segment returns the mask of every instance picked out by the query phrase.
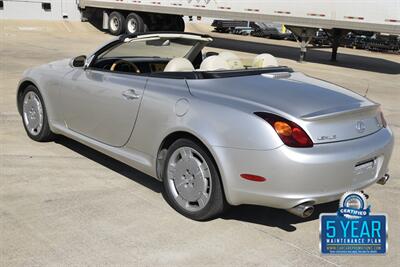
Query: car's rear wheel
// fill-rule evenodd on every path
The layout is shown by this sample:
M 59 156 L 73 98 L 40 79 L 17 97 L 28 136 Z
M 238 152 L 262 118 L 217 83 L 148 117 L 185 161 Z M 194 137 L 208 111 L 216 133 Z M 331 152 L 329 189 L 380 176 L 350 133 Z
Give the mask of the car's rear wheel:
M 50 129 L 46 110 L 43 99 L 38 89 L 34 85 L 29 85 L 25 90 L 22 96 L 19 101 L 21 101 L 20 106 L 22 109 L 22 118 L 24 127 L 29 137 L 34 140 L 41 142 L 50 141 L 54 136 Z
M 109 16 L 109 32 L 114 35 L 119 35 L 125 32 L 125 18 L 120 12 L 114 11 Z
M 187 217 L 196 220 L 205 220 L 213 218 L 220 214 L 224 209 L 226 205 L 221 182 L 217 169 L 214 162 L 207 151 L 202 145 L 187 139 L 179 139 L 170 146 L 167 153 L 163 176 L 164 192 L 167 200 L 175 210 Z

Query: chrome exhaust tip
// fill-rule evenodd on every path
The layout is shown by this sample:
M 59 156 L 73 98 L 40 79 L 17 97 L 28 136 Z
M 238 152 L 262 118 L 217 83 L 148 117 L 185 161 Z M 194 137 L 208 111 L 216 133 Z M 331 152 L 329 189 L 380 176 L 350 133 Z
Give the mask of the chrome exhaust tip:
M 389 179 L 390 178 L 389 174 L 385 174 L 384 176 L 377 181 L 377 183 L 381 185 L 385 185 Z
M 309 204 L 301 204 L 299 205 L 287 210 L 289 212 L 293 214 L 302 218 L 306 218 L 311 216 L 313 214 L 314 210 L 314 206 Z

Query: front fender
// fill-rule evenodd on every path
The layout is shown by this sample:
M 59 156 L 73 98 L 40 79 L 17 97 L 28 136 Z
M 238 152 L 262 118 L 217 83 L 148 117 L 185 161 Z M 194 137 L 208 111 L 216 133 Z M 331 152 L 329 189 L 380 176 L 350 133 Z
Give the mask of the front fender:
M 21 98 L 23 94 L 23 90 L 29 85 L 34 85 L 39 91 L 42 97 L 45 106 L 50 127 L 53 132 L 54 130 L 53 125 L 56 123 L 63 123 L 63 113 L 58 102 L 62 100 L 59 95 L 64 76 L 68 72 L 72 69 L 68 65 L 68 59 L 55 62 L 28 69 L 24 72 L 18 85 L 16 94 L 18 111 L 21 115 Z
M 30 85 L 33 85 L 39 89 L 39 91 L 40 91 L 39 87 L 36 81 L 29 76 L 31 69 L 27 69 L 23 74 L 22 77 L 18 83 L 16 90 L 16 101 L 17 109 L 20 115 L 22 115 L 22 104 L 21 106 L 22 101 L 23 93 L 26 87 Z

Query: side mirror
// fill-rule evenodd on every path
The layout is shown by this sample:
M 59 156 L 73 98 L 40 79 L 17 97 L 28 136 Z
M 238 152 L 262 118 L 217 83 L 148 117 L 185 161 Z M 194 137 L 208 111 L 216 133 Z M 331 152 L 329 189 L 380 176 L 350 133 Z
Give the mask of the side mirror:
M 84 67 L 86 62 L 86 57 L 85 55 L 81 55 L 79 56 L 78 56 L 72 59 L 70 65 L 73 67 Z

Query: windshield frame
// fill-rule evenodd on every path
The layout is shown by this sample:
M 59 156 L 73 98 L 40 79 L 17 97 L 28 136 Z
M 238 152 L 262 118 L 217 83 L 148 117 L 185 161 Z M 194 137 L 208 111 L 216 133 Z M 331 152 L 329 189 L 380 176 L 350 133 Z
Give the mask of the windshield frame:
M 207 35 L 203 35 L 194 33 L 187 33 L 165 32 L 157 33 L 152 31 L 152 33 L 140 34 L 122 35 L 112 40 L 90 55 L 91 59 L 86 69 L 91 69 L 95 63 L 104 52 L 131 40 L 144 40 L 155 37 L 159 36 L 163 37 L 188 39 L 192 40 L 196 40 L 198 41 L 188 52 L 185 56 L 188 60 L 193 60 L 203 48 L 213 41 L 213 39 Z
M 152 36 L 157 35 L 157 33 L 150 33 L 152 34 L 134 35 L 123 35 L 110 41 L 88 57 L 90 61 L 88 59 L 86 69 L 101 71 L 119 74 L 130 75 L 145 76 L 157 78 L 184 79 L 210 79 L 236 77 L 258 75 L 266 73 L 287 72 L 291 73 L 293 70 L 286 66 L 258 68 L 232 69 L 226 70 L 204 71 L 196 70 L 192 72 L 168 72 L 146 73 L 142 73 L 138 74 L 130 73 L 113 72 L 101 69 L 93 68 L 93 66 L 97 60 L 99 55 L 100 55 L 105 51 L 124 42 L 128 39 L 132 39 L 136 38 L 141 39 Z M 213 47 L 207 45 L 213 42 L 212 38 L 206 35 L 187 33 L 167 33 L 163 32 L 162 34 L 181 35 L 183 39 L 188 36 L 198 38 L 199 42 L 187 53 L 187 59 L 191 61 L 200 53 L 204 47 Z
M 97 59 L 116 58 L 159 58 L 170 59 L 176 57 L 182 57 L 187 58 L 192 52 L 194 47 L 198 45 L 198 41 L 194 40 L 177 38 L 163 37 L 150 37 L 152 38 L 135 39 L 127 41 L 121 42 L 107 49 L 98 55 Z M 154 45 L 154 49 L 150 43 L 152 41 L 160 41 L 163 43 L 169 43 L 166 45 L 163 44 L 159 45 Z M 122 50 L 126 50 L 125 55 L 120 53 L 119 49 Z M 161 55 L 160 51 L 167 52 L 166 55 Z M 167 54 L 171 50 L 176 52 L 176 54 L 171 53 Z M 189 43 L 183 44 L 179 41 L 187 42 Z M 142 51 L 137 54 L 137 50 Z M 171 46 L 175 45 L 176 49 Z M 112 55 L 114 51 L 116 55 Z M 158 51 L 156 50 L 161 49 Z M 183 52 L 180 54 L 178 53 Z

